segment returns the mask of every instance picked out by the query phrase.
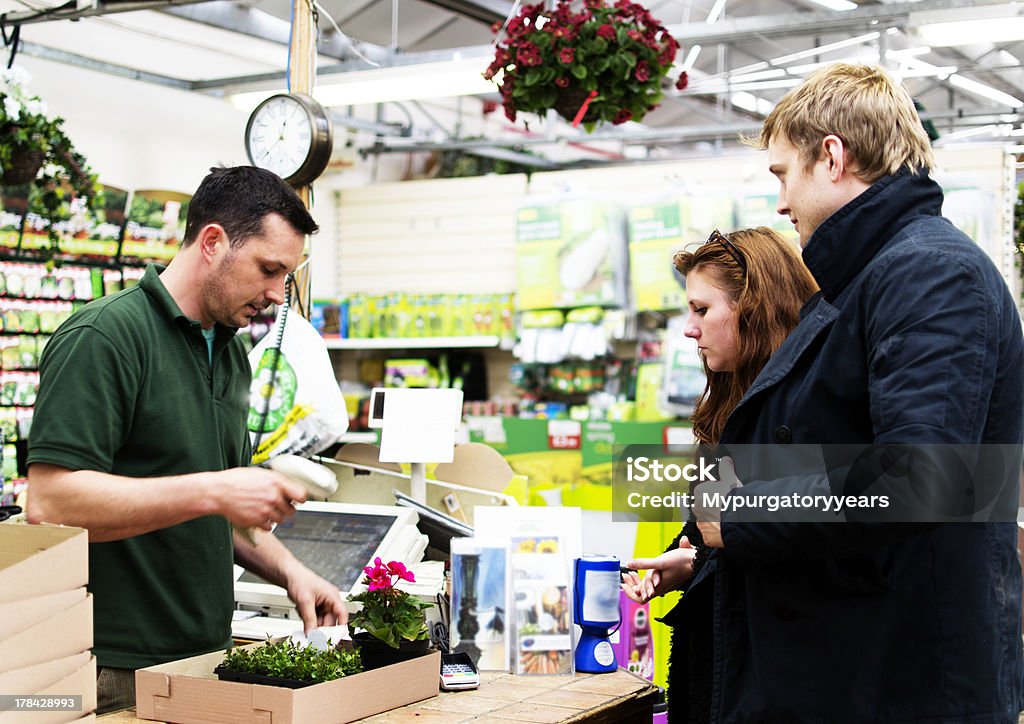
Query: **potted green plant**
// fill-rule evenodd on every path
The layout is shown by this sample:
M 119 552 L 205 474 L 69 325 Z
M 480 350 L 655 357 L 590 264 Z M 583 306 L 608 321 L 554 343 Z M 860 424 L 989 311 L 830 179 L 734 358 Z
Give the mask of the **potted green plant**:
M 360 651 L 364 667 L 371 670 L 426 653 L 430 642 L 424 612 L 431 605 L 396 587 L 399 580 L 415 582 L 415 576 L 402 562 L 394 561 L 384 564 L 378 556 L 372 566 L 364 567 L 366 591 L 349 596 L 349 601 L 361 603 L 361 608 L 349 616 L 348 624 L 353 643 Z
M 494 59 L 483 75 L 497 82 L 507 118 L 515 122 L 518 112 L 543 113 L 552 108 L 575 125 L 582 123 L 588 132 L 602 122 L 620 124 L 630 120 L 639 121 L 663 98 L 662 80 L 670 70 L 680 46 L 664 26 L 641 5 L 625 0 L 610 5 L 603 0 L 584 0 L 582 7 L 572 0 L 559 0 L 552 8 L 542 3 L 522 6 L 503 28 L 496 24 L 494 31 L 505 34 L 496 42 Z M 675 84 L 681 90 L 688 82 L 684 72 Z
M 213 670 L 221 680 L 299 688 L 359 673 L 363 670 L 358 650 L 332 648 L 320 649 L 313 646 L 300 646 L 288 639 L 274 642 L 268 641 L 261 646 L 253 648 L 238 647 L 226 651 L 224 661 Z
M 49 221 L 46 232 L 50 242 L 50 256 L 59 249 L 60 223 L 72 217 L 71 200 L 76 199 L 80 208 L 96 211 L 102 208 L 102 194 L 96 178 L 83 156 L 77 152 L 64 131 L 62 118 L 49 116 L 44 102 L 36 96 L 29 96 L 24 87 L 29 75 L 16 67 L 0 71 L 0 184 L 7 186 L 30 184 L 28 210 Z

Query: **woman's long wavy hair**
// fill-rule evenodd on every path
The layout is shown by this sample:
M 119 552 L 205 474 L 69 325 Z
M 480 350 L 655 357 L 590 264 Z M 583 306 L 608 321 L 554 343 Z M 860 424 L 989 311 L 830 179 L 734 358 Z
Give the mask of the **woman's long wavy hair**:
M 684 276 L 696 270 L 706 274 L 709 283 L 725 292 L 736 308 L 738 327 L 738 351 L 733 372 L 712 372 L 704 361 L 706 385 L 692 416 L 694 435 L 703 445 L 717 445 L 727 419 L 773 353 L 797 324 L 802 306 L 818 289 L 818 285 L 803 263 L 795 245 L 767 227 L 738 230 L 724 235 L 742 256 L 746 264 L 745 271 L 723 243 L 712 240 L 693 251 L 681 251 L 674 256 L 673 264 Z

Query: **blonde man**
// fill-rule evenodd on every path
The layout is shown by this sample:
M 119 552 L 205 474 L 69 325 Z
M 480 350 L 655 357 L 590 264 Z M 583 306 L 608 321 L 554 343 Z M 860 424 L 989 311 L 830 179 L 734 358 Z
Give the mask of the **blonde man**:
M 860 445 L 898 457 L 846 460 L 846 473 L 766 478 L 737 458 L 737 473 L 746 485 L 733 491 L 756 509 L 756 495 L 807 496 L 849 493 L 854 481 L 866 492 L 887 494 L 893 505 L 844 511 L 844 522 L 825 522 L 822 515 L 791 513 L 787 522 L 766 513 L 755 523 L 736 506 L 698 525 L 706 543 L 718 549 L 682 599 L 713 592 L 715 607 L 712 722 L 1016 722 L 1022 708 L 1021 569 L 1016 553 L 1016 506 L 1024 423 L 1024 345 L 1019 314 L 999 271 L 978 246 L 940 215 L 944 195 L 929 175 L 933 157 L 909 94 L 880 68 L 839 64 L 818 71 L 783 99 L 767 119 L 756 145 L 767 150 L 770 169 L 781 183 L 777 211 L 790 217 L 798 232 L 805 262 L 822 289 L 801 312 L 801 322 L 768 363 L 725 425 L 720 443 Z M 870 459 L 881 460 L 886 476 L 853 476 Z M 994 506 L 981 515 L 982 501 Z

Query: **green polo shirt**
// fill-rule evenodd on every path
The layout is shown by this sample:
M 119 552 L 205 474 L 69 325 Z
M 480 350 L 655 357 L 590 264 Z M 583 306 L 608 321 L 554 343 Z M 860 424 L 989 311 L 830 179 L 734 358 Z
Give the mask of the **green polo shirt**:
M 249 464 L 250 448 L 246 420 L 251 373 L 245 351 L 233 328 L 217 326 L 211 357 L 199 323 L 186 317 L 160 281 L 158 267 L 150 266 L 138 286 L 86 305 L 62 325 L 49 341 L 40 363 L 40 386 L 30 435 L 28 463 L 49 463 L 74 470 L 87 469 L 140 479 L 226 469 Z M 209 516 L 121 541 L 89 544 L 90 590 L 94 594 L 95 652 L 99 665 L 133 669 L 212 651 L 229 645 L 233 591 L 231 526 L 223 516 Z

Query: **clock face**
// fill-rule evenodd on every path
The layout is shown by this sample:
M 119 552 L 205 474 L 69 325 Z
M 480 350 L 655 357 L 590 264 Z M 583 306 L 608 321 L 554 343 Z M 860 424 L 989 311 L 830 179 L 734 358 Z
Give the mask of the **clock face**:
M 270 99 L 258 108 L 251 118 L 247 139 L 250 158 L 254 165 L 267 169 L 286 179 L 295 175 L 306 161 L 313 143 L 313 130 L 310 117 L 306 110 L 295 98 L 285 95 L 278 95 Z

